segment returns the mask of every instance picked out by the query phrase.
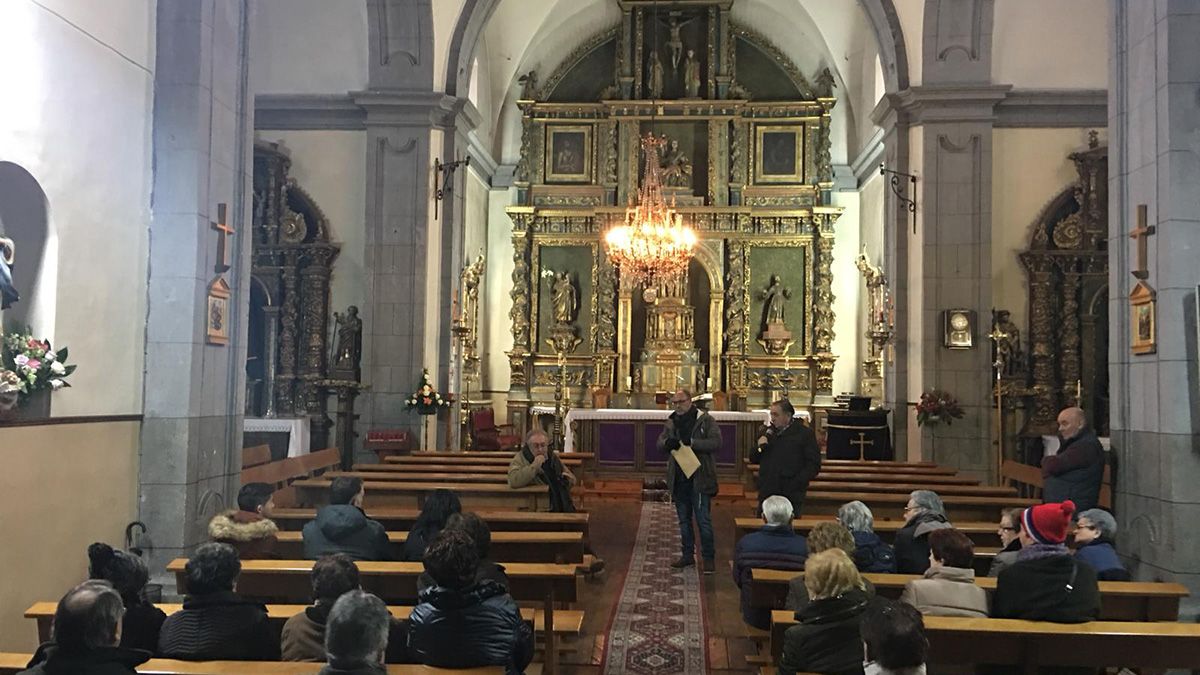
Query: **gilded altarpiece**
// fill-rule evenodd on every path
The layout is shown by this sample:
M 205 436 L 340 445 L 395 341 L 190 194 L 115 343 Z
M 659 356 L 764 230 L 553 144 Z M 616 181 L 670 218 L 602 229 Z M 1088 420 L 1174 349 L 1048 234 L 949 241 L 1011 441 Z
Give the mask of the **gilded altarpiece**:
M 730 18 L 731 2 L 689 2 L 664 8 L 639 0 L 619 0 L 623 20 L 579 45 L 548 78 L 528 77 L 518 105 L 522 114 L 522 144 L 516 172 L 517 203 L 506 210 L 513 221 L 514 268 L 511 287 L 510 421 L 524 427 L 529 405 L 553 403 L 556 380 L 563 371 L 571 407 L 591 406 L 594 392 L 611 405 L 652 407 L 655 395 L 678 387 L 726 392 L 733 407 L 758 408 L 786 392 L 797 408 L 810 408 L 816 396 L 832 394 L 833 290 L 831 266 L 835 223 L 842 210 L 827 205 L 832 179 L 829 150 L 832 81 L 826 69 L 808 80 L 773 44 Z M 606 228 L 624 221 L 625 207 L 643 178 L 638 138 L 649 132 L 666 138 L 660 169 L 665 193 L 701 239 L 681 288 L 648 290 L 624 282 L 606 259 L 601 239 Z M 651 360 L 672 339 L 681 348 L 665 368 Z

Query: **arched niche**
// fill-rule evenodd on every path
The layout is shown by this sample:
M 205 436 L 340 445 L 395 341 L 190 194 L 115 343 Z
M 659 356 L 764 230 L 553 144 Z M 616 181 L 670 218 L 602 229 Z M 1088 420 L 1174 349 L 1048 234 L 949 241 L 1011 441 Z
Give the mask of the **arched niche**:
M 40 337 L 52 337 L 56 304 L 57 245 L 50 221 L 47 196 L 34 176 L 16 163 L 0 161 L 0 234 L 14 242 L 16 254 L 12 271 L 14 283 L 21 299 L 2 313 L 3 327 L 9 330 L 23 330 L 27 327 Z

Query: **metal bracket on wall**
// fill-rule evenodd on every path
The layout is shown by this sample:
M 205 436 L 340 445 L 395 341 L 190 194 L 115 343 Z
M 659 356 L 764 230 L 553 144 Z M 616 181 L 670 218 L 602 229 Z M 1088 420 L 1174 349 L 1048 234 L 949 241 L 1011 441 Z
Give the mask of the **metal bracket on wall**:
M 917 204 L 915 200 L 917 177 L 914 175 L 887 169 L 885 165 L 880 164 L 880 175 L 886 176 L 890 174 L 890 185 L 893 192 L 910 213 L 912 221 L 913 234 L 916 234 L 916 212 Z M 906 194 L 906 188 L 902 185 L 901 178 L 906 178 L 911 184 L 913 197 L 909 198 Z
M 445 198 L 447 194 L 453 192 L 453 185 L 452 180 L 454 172 L 460 167 L 465 167 L 469 165 L 470 157 L 468 156 L 462 159 L 447 163 L 443 163 L 437 158 L 435 158 L 435 192 L 434 219 L 438 220 L 438 203 Z

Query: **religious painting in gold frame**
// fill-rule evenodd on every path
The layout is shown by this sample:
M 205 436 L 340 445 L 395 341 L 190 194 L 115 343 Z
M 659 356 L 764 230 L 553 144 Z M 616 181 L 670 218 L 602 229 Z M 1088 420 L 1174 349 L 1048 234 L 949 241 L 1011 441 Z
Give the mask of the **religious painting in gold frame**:
M 804 125 L 766 125 L 760 124 L 755 126 L 756 133 L 755 150 L 755 184 L 804 184 Z
M 592 179 L 592 127 L 588 125 L 549 125 L 546 127 L 545 178 L 546 183 L 590 183 Z
M 229 299 L 231 295 L 230 288 L 223 277 L 218 276 L 209 286 L 205 311 L 206 322 L 206 343 L 223 346 L 229 344 Z
M 1129 296 L 1131 329 L 1131 350 L 1134 355 L 1152 354 L 1156 352 L 1156 293 L 1150 286 L 1143 281 L 1139 281 Z

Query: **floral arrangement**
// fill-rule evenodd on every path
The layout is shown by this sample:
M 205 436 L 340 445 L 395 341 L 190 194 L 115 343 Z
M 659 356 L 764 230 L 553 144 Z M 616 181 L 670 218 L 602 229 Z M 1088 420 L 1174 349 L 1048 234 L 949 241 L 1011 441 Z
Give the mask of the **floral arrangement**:
M 406 410 L 416 409 L 420 415 L 434 415 L 442 408 L 450 405 L 430 384 L 428 370 L 423 370 L 421 381 L 416 391 L 406 400 Z
M 961 419 L 964 413 L 955 397 L 946 391 L 935 389 L 922 393 L 920 400 L 914 405 L 917 412 L 917 421 L 919 426 L 935 424 L 944 420 L 947 426 L 951 425 L 953 419 Z
M 66 380 L 76 369 L 76 365 L 67 365 L 68 348 L 53 350 L 48 340 L 40 340 L 26 334 L 11 333 L 0 337 L 0 407 L 11 407 L 19 400 L 23 403 L 31 394 L 44 389 L 54 391 L 70 386 Z

